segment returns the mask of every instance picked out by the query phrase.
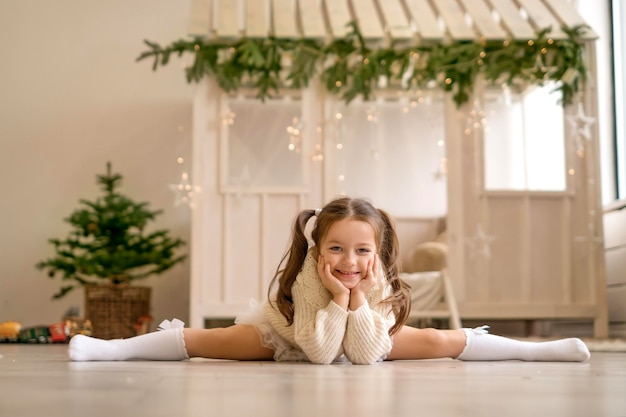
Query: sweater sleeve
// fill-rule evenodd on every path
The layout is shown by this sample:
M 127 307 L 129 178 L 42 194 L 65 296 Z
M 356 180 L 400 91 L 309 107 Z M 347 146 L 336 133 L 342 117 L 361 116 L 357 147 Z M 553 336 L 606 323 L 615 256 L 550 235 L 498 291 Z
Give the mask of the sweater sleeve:
M 366 302 L 357 309 L 348 313 L 347 328 L 344 340 L 343 347 L 347 358 L 354 364 L 371 364 L 376 362 L 389 353 L 392 347 L 392 343 L 391 338 L 388 332 L 393 323 L 388 316 L 386 319 L 381 313 L 370 308 L 368 302 Z
M 311 362 L 321 364 L 329 364 L 342 353 L 342 344 L 346 330 L 346 325 L 348 317 L 348 313 L 331 300 L 326 307 L 321 308 L 309 302 L 305 296 L 305 290 L 297 281 L 292 288 L 292 295 L 294 299 L 294 313 L 295 341 Z

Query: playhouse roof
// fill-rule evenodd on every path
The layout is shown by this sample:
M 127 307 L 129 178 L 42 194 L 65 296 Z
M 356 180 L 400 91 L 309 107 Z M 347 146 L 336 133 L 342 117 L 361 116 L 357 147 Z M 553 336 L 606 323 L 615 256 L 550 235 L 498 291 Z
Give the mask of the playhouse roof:
M 570 27 L 587 24 L 569 0 L 342 0 L 193 0 L 189 32 L 195 36 L 210 36 L 220 38 L 235 38 L 243 36 L 262 38 L 272 35 L 277 37 L 330 39 L 343 37 L 349 29 L 347 23 L 357 21 L 362 35 L 370 41 L 444 42 L 452 40 L 474 40 L 483 38 L 489 40 L 519 39 L 524 40 L 535 38 L 538 31 L 551 27 L 550 37 L 557 39 L 568 37 L 560 28 L 564 25 Z M 583 39 L 594 39 L 598 36 L 590 28 L 583 33 Z

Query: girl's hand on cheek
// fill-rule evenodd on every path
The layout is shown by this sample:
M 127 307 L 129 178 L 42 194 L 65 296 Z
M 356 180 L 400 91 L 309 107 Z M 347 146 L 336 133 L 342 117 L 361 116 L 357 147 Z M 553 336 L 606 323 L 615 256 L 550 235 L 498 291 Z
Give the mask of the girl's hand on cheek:
M 374 257 L 368 261 L 368 263 L 366 275 L 359 283 L 355 288 L 355 289 L 364 293 L 368 293 L 371 289 L 375 287 L 378 282 L 379 278 L 377 274 L 379 267 L 379 259 L 377 254 L 374 254 Z
M 318 274 L 323 285 L 327 289 L 334 295 L 350 294 L 350 290 L 345 287 L 336 277 L 332 275 L 330 268 L 330 264 L 325 261 L 323 255 L 318 255 Z

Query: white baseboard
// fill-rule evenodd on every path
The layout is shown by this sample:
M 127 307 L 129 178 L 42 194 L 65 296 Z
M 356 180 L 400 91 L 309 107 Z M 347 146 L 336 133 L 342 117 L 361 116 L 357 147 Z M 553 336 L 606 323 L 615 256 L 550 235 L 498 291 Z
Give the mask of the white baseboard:
M 617 322 L 615 323 L 610 323 L 609 328 L 609 336 L 612 337 L 626 339 L 626 322 Z

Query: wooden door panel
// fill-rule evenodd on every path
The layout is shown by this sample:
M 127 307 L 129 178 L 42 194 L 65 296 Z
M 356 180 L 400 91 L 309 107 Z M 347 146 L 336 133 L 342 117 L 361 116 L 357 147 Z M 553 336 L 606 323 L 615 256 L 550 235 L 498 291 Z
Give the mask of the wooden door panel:
M 525 214 L 520 198 L 498 198 L 489 200 L 488 205 L 488 233 L 493 239 L 490 244 L 490 256 L 488 260 L 487 276 L 489 280 L 488 299 L 498 303 L 521 302 L 525 300 L 525 266 L 526 262 L 525 247 L 526 236 L 525 223 Z
M 258 196 L 243 195 L 239 196 L 235 195 L 228 198 L 224 215 L 225 222 L 223 232 L 223 240 L 225 247 L 224 265 L 223 300 L 226 304 L 244 304 L 252 297 L 257 298 L 261 292 L 260 283 L 260 269 L 261 265 L 260 254 L 261 229 L 260 204 Z
M 529 202 L 528 248 L 529 254 L 528 267 L 530 286 L 529 299 L 530 303 L 538 303 L 561 302 L 566 301 L 562 296 L 569 283 L 565 275 L 565 263 L 569 261 L 566 252 L 571 244 L 565 231 L 566 226 L 563 221 L 563 201 L 566 196 L 546 198 L 532 196 Z

